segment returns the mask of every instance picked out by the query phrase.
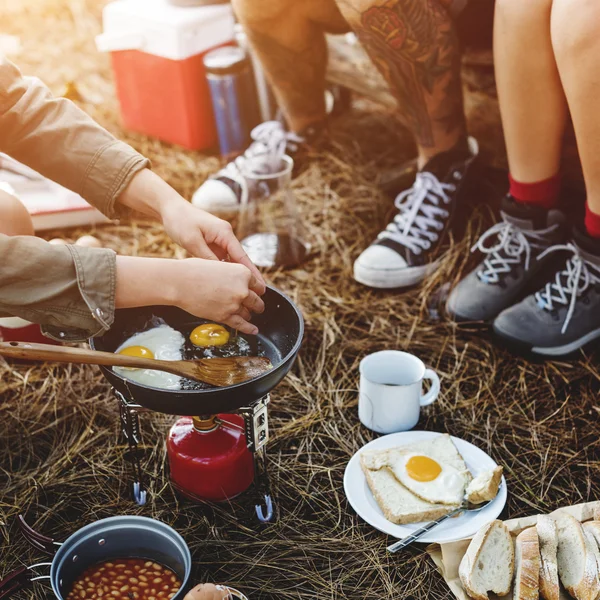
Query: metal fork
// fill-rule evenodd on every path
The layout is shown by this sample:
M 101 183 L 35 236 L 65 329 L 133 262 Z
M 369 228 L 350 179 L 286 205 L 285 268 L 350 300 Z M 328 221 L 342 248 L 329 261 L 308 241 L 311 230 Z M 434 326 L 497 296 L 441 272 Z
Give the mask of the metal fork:
M 410 535 L 387 547 L 387 549 L 390 553 L 394 553 L 408 546 L 449 518 L 463 512 L 471 512 L 473 513 L 481 511 L 493 501 L 489 501 L 481 504 L 473 504 L 463 499 L 463 503 L 458 507 L 436 520 L 430 522 Z

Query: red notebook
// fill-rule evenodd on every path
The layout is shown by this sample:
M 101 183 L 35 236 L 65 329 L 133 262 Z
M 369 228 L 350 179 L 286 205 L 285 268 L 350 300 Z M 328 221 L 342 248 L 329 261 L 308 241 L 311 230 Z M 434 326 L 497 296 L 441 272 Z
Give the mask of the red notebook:
M 18 197 L 27 208 L 32 218 L 33 224 L 36 231 L 74 227 L 109 222 L 105 216 L 85 201 L 81 196 L 42 176 L 35 171 L 18 162 L 4 154 L 0 154 L 0 188 Z

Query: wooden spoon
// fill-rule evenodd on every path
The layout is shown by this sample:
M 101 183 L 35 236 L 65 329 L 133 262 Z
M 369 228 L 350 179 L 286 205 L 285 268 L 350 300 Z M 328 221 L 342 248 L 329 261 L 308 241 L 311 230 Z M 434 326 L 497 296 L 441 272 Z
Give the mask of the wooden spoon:
M 163 371 L 219 387 L 224 387 L 239 384 L 259 376 L 272 368 L 272 363 L 267 357 L 239 356 L 234 357 L 169 361 L 135 357 L 106 352 L 63 346 L 23 342 L 0 342 L 0 355 L 24 360 L 45 361 L 150 369 Z

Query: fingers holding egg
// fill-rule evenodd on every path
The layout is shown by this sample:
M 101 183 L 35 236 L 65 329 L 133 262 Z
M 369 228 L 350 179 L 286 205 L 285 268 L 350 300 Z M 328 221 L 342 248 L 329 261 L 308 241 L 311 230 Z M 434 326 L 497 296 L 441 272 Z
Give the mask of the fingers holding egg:
M 227 325 L 236 330 L 242 333 L 253 335 L 257 335 L 259 331 L 257 327 L 241 317 L 239 314 L 235 314 L 225 321 Z
M 244 301 L 243 304 L 246 308 L 252 312 L 259 314 L 263 313 L 265 309 L 265 305 L 263 300 L 254 292 L 250 291 L 247 297 Z

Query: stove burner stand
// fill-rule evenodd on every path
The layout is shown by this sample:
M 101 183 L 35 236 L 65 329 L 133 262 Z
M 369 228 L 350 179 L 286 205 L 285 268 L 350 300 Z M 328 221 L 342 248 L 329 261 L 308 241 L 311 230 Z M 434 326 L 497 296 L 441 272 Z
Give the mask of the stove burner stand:
M 263 523 L 271 522 L 274 517 L 274 509 L 271 494 L 270 481 L 268 473 L 265 448 L 269 438 L 268 417 L 267 407 L 270 399 L 268 394 L 262 398 L 237 411 L 244 419 L 245 432 L 248 448 L 253 455 L 254 467 L 254 486 L 256 498 L 255 508 L 258 519 Z M 150 411 L 138 404 L 129 400 L 121 392 L 112 388 L 119 402 L 121 427 L 123 434 L 128 445 L 128 450 L 125 457 L 132 467 L 132 493 L 134 501 L 141 506 L 145 505 L 147 500 L 147 490 L 144 484 L 144 475 L 141 463 L 141 433 L 139 413 Z

